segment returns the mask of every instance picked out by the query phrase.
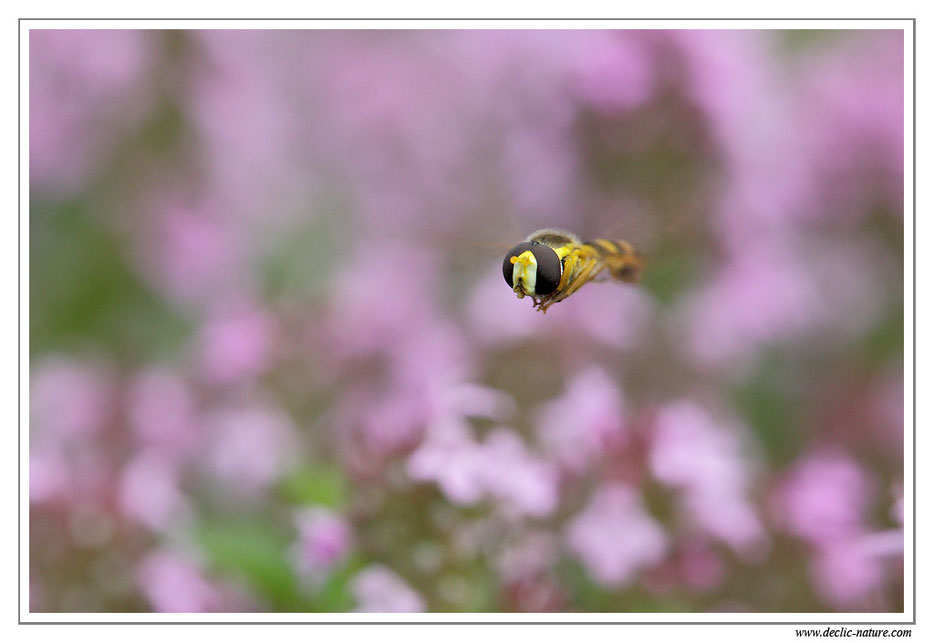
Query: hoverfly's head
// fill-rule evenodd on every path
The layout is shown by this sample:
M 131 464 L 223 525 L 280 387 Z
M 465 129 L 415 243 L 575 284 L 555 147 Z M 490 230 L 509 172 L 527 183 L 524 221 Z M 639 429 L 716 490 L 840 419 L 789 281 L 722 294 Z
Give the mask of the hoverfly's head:
M 503 264 L 503 274 L 507 283 L 520 298 L 526 296 L 539 297 L 550 294 L 556 290 L 560 282 L 562 270 L 561 260 L 555 250 L 545 244 L 527 241 L 519 244 L 506 253 Z

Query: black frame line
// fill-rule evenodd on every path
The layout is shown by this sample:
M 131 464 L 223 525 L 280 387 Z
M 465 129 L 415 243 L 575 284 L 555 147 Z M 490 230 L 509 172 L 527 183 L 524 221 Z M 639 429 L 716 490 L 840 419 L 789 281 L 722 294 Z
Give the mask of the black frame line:
M 917 70 L 917 18 L 635 18 L 378 18 L 64 18 L 19 18 L 17 22 L 17 111 L 18 115 L 17 150 L 17 361 L 17 559 L 17 621 L 19 625 L 429 625 L 748 625 L 917 625 L 917 619 L 917 292 Z M 22 42 L 23 22 L 60 21 L 126 21 L 143 22 L 156 20 L 163 21 L 193 22 L 286 21 L 292 22 L 371 21 L 387 22 L 408 21 L 458 22 L 463 21 L 499 22 L 514 21 L 532 22 L 567 21 L 609 22 L 663 21 L 721 21 L 870 22 L 911 22 L 912 50 L 912 375 L 912 403 L 913 575 L 912 618 L 911 622 L 897 621 L 625 621 L 257 621 L 23 621 L 22 616 L 22 506 L 21 430 L 22 424 L 22 309 L 22 235 L 21 231 L 22 189 L 21 185 L 22 171 L 21 155 L 22 147 Z

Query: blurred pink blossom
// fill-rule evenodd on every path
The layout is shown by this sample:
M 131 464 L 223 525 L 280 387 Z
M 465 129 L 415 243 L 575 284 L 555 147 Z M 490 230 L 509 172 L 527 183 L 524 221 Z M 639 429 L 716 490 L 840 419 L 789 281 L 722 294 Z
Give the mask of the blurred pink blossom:
M 777 492 L 775 508 L 780 525 L 786 530 L 809 543 L 814 549 L 810 570 L 813 585 L 820 596 L 837 609 L 876 609 L 886 573 L 885 557 L 902 556 L 904 538 L 901 529 L 872 533 L 866 530 L 866 514 L 875 491 L 875 484 L 867 472 L 855 461 L 841 454 L 825 452 L 811 454 L 796 463 Z
M 735 429 L 717 423 L 701 406 L 689 401 L 681 401 L 664 406 L 658 413 L 649 460 L 651 471 L 659 480 L 682 491 L 683 507 L 702 530 L 740 551 L 749 552 L 762 543 L 766 533 L 747 495 L 750 482 L 750 467 L 741 450 L 741 443 Z
M 315 582 L 320 581 L 336 563 L 340 562 L 349 552 L 352 540 L 352 529 L 344 518 L 325 508 L 317 507 L 300 510 L 295 519 L 299 534 L 294 554 L 301 574 Z
M 253 302 L 241 301 L 220 305 L 212 310 L 201 330 L 199 341 L 200 369 L 207 381 L 219 385 L 230 385 L 254 378 L 262 374 L 270 363 L 275 331 L 275 321 L 269 313 Z
M 115 384 L 107 367 L 95 362 L 57 356 L 39 361 L 32 369 L 30 392 L 30 500 L 36 503 L 62 501 L 72 502 L 81 497 L 95 497 L 108 487 L 111 473 L 104 454 L 94 438 L 102 434 L 112 420 L 115 407 Z
M 368 391 L 357 394 L 348 392 L 344 398 L 343 413 L 339 414 L 337 426 L 358 429 L 352 437 L 348 431 L 347 437 L 353 440 L 363 439 L 368 449 L 376 453 L 391 453 L 405 448 L 417 442 L 430 418 L 431 392 L 424 387 L 404 388 L 392 382 L 387 390 L 380 392 Z
M 204 56 L 187 93 L 188 110 L 199 134 L 199 143 L 207 164 L 209 184 L 230 218 L 242 221 L 246 219 L 260 220 L 268 226 L 272 217 L 291 214 L 308 195 L 317 174 L 314 168 L 312 150 L 315 143 L 306 133 L 308 120 L 317 124 L 321 118 L 307 119 L 310 107 L 300 92 L 305 69 L 316 54 L 310 45 L 321 36 L 314 32 L 271 32 L 260 30 L 205 30 L 192 33 Z M 295 62 L 294 66 L 281 64 L 283 57 Z M 310 215 L 306 208 L 302 216 Z
M 520 217 L 533 212 L 558 224 L 568 223 L 581 172 L 574 142 L 575 91 L 590 99 L 629 105 L 639 100 L 648 83 L 639 48 L 630 46 L 623 31 L 463 30 L 413 33 L 402 39 L 378 32 L 360 33 L 333 32 L 315 39 L 305 72 L 306 90 L 317 117 L 309 135 L 328 153 L 324 164 L 348 177 L 355 186 L 360 208 L 374 230 L 392 230 L 390 223 L 436 230 L 489 208 L 491 183 Z M 592 76 L 586 70 L 600 64 L 600 73 Z
M 844 539 L 822 549 L 811 562 L 810 571 L 812 582 L 818 594 L 837 609 L 869 609 L 874 605 L 870 602 L 883 586 L 884 566 L 878 557 L 870 555 L 859 546 L 858 541 Z
M 771 343 L 796 337 L 818 321 L 821 303 L 810 274 L 789 245 L 770 239 L 750 246 L 722 266 L 711 282 L 689 295 L 682 313 L 688 323 L 687 342 L 690 352 L 701 365 L 719 367 L 727 365 L 743 365 L 759 349 Z
M 723 562 L 711 549 L 699 547 L 692 547 L 687 550 L 680 559 L 680 571 L 684 581 L 688 586 L 698 590 L 710 591 L 720 585 L 724 580 L 726 573 Z
M 30 503 L 42 503 L 66 499 L 71 485 L 69 466 L 60 449 L 52 448 L 31 448 L 29 460 L 29 495 Z
M 165 550 L 157 550 L 143 559 L 137 570 L 137 579 L 140 589 L 157 612 L 207 612 L 218 611 L 222 605 L 222 593 L 208 581 L 199 567 L 189 560 L 173 552 Z
M 529 221 L 533 217 L 560 226 L 572 223 L 575 198 L 581 193 L 582 163 L 576 148 L 576 119 L 579 102 L 593 102 L 602 106 L 623 108 L 633 106 L 645 97 L 650 80 L 645 57 L 632 32 L 596 30 L 520 31 L 463 31 L 455 38 L 457 73 L 471 81 L 466 87 L 472 92 L 478 118 L 486 119 L 488 130 L 499 133 L 498 148 L 490 150 L 501 159 L 496 168 L 505 181 L 506 191 L 519 217 Z
M 217 200 L 187 200 L 180 197 L 168 198 L 161 196 L 141 206 L 148 212 L 143 233 L 138 241 L 141 266 L 147 280 L 170 300 L 180 304 L 202 307 L 230 291 L 245 279 L 241 267 L 244 253 L 243 244 L 232 222 Z
M 370 388 L 363 380 L 358 388 L 369 401 L 355 408 L 356 396 L 348 395 L 351 422 L 357 422 L 368 445 L 378 452 L 390 452 L 398 448 L 405 448 L 417 442 L 428 424 L 444 415 L 458 412 L 447 397 L 463 386 L 467 369 L 463 360 L 464 350 L 462 338 L 448 325 L 433 319 L 423 319 L 420 325 L 412 324 L 409 330 L 400 332 L 397 340 L 389 343 L 381 349 L 386 359 L 384 379 Z
M 118 483 L 118 496 L 120 506 L 123 512 L 154 530 L 164 529 L 172 519 L 180 516 L 187 507 L 185 499 L 179 488 L 179 474 L 175 466 L 162 455 L 148 451 L 141 451 L 124 467 Z
M 805 142 L 792 116 L 788 98 L 789 90 L 779 73 L 775 55 L 776 37 L 773 33 L 742 30 L 679 30 L 668 33 L 682 51 L 689 73 L 687 79 L 690 95 L 704 111 L 724 157 L 723 188 L 718 201 L 716 216 L 720 222 L 716 229 L 735 252 L 751 241 L 776 234 L 802 216 L 813 187 Z
M 484 492 L 482 481 L 482 473 L 483 463 L 480 459 L 480 452 L 473 439 L 470 427 L 465 421 L 453 419 L 439 421 L 430 428 L 427 437 L 407 461 L 407 471 L 413 479 L 423 481 L 434 481 L 451 502 L 464 505 L 476 503 L 480 500 Z
M 648 99 L 653 88 L 652 62 L 645 39 L 645 32 L 635 31 L 619 31 L 610 33 L 610 38 L 595 37 L 593 46 L 587 57 L 581 60 L 576 80 L 576 91 L 578 96 L 601 111 L 610 112 L 629 109 L 639 105 Z
M 495 429 L 488 434 L 482 445 L 480 455 L 482 484 L 490 495 L 497 499 L 506 510 L 522 515 L 541 517 L 549 515 L 558 504 L 558 479 L 557 472 L 551 463 L 537 458 L 530 454 L 518 435 L 507 429 Z
M 175 459 L 180 459 L 188 455 L 201 437 L 195 413 L 193 392 L 181 376 L 165 368 L 155 367 L 139 374 L 130 384 L 128 413 L 130 426 L 142 444 Z
M 225 482 L 233 495 L 250 494 L 263 490 L 277 478 L 294 456 L 295 439 L 293 423 L 290 418 L 277 408 L 256 403 L 239 406 L 220 408 L 209 414 L 205 420 L 210 428 L 210 433 L 206 461 L 210 469 Z
M 329 166 L 339 168 L 358 188 L 356 192 L 361 212 L 375 229 L 389 229 L 393 224 L 426 225 L 438 221 L 444 212 L 439 206 L 444 197 L 458 208 L 470 194 L 461 183 L 469 171 L 467 149 L 471 142 L 461 126 L 470 112 L 469 88 L 454 80 L 457 69 L 451 69 L 449 60 L 433 46 L 433 33 L 419 32 L 402 41 L 380 32 L 359 33 L 330 33 L 327 38 L 331 46 L 320 48 L 309 62 L 306 77 L 315 104 L 322 147 L 329 152 Z
M 659 524 L 647 514 L 635 490 L 620 484 L 612 483 L 599 488 L 586 508 L 573 519 L 565 532 L 569 547 L 582 561 L 591 577 L 602 585 L 613 587 L 630 583 L 638 569 L 661 562 L 668 547 L 668 538 Z
M 30 391 L 30 407 L 32 423 L 31 443 L 81 441 L 102 430 L 111 410 L 113 392 L 113 385 L 105 369 L 95 363 L 78 361 L 63 357 L 45 358 L 33 367 Z
M 825 452 L 809 455 L 795 463 L 777 492 L 776 505 L 777 518 L 784 529 L 816 546 L 826 545 L 860 534 L 863 529 L 863 521 L 874 491 L 874 483 L 866 471 L 854 460 L 841 454 Z
M 357 603 L 356 611 L 363 612 L 389 613 L 393 612 L 421 612 L 425 610 L 425 604 L 422 598 L 406 584 L 404 580 L 383 565 L 372 565 L 359 573 L 352 582 L 352 591 Z
M 841 37 L 836 46 L 802 61 L 803 80 L 800 84 L 795 119 L 807 145 L 807 155 L 813 160 L 815 176 L 820 180 L 821 191 L 813 207 L 845 221 L 856 221 L 877 206 L 885 206 L 898 216 L 903 215 L 904 133 L 904 39 L 901 31 L 854 31 Z
M 422 247 L 393 241 L 376 240 L 371 242 L 364 242 L 348 256 L 345 270 L 335 277 L 329 311 L 320 333 L 329 340 L 324 348 L 333 353 L 335 358 L 346 359 L 362 355 L 391 351 L 397 343 L 407 338 L 418 338 L 437 318 L 431 303 L 436 293 L 440 274 L 439 258 Z
M 538 414 L 537 426 L 539 439 L 548 455 L 573 471 L 581 473 L 608 448 L 620 445 L 626 439 L 623 415 L 624 403 L 622 394 L 617 385 L 600 368 L 592 367 L 572 377 L 562 396 L 544 405 Z
M 62 196 L 80 189 L 90 178 L 120 139 L 138 125 L 151 106 L 152 94 L 148 71 L 153 55 L 151 44 L 152 32 L 137 30 L 33 29 L 29 31 L 30 179 L 32 185 Z
M 521 515 L 544 516 L 552 512 L 558 501 L 557 472 L 551 464 L 530 454 L 518 436 L 508 429 L 494 429 L 482 443 L 475 440 L 468 423 L 451 419 L 442 420 L 430 426 L 427 438 L 408 460 L 407 470 L 414 480 L 434 481 L 451 501 L 460 504 L 473 504 L 486 497 L 496 500 L 505 511 Z

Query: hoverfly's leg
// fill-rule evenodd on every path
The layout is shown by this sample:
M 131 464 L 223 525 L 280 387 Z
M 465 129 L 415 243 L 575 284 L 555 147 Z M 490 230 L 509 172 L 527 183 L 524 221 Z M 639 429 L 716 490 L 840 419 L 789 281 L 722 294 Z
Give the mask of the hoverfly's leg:
M 570 284 L 577 279 L 576 273 L 582 261 L 581 249 L 575 249 L 569 253 L 565 259 L 563 272 L 558 287 L 555 291 L 544 298 L 538 308 L 544 314 L 551 305 L 564 299 L 570 294 L 567 290 Z
M 573 274 L 576 272 L 577 266 L 580 260 L 580 249 L 575 249 L 570 252 L 565 259 L 561 278 L 558 287 L 552 295 L 555 296 L 566 288 L 568 282 Z
M 605 268 L 605 264 L 596 258 L 590 258 L 587 264 L 574 278 L 571 282 L 566 285 L 566 290 L 561 294 L 561 299 L 567 298 L 586 283 L 597 276 Z

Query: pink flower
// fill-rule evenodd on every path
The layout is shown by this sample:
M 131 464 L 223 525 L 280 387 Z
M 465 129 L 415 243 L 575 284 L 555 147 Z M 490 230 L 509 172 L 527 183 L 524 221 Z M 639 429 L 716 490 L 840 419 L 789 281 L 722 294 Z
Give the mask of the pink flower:
M 488 494 L 497 499 L 506 510 L 522 515 L 541 517 L 549 515 L 558 504 L 558 478 L 556 469 L 548 462 L 536 458 L 528 452 L 519 436 L 507 429 L 498 429 L 490 432 L 483 444 L 479 455 L 481 480 Z
M 344 518 L 324 508 L 311 508 L 300 511 L 296 517 L 299 535 L 295 554 L 299 571 L 305 576 L 317 581 L 346 556 L 351 547 L 352 533 L 350 526 Z
M 449 418 L 431 425 L 426 439 L 408 460 L 407 471 L 414 480 L 435 481 L 451 502 L 466 505 L 474 504 L 486 497 L 495 499 L 506 512 L 540 517 L 552 513 L 558 501 L 557 472 L 551 464 L 531 456 L 518 436 L 506 429 L 493 430 L 482 444 L 474 440 L 470 426 L 461 420 Z
M 406 584 L 404 580 L 383 565 L 372 565 L 359 573 L 352 582 L 352 591 L 357 603 L 356 611 L 384 613 L 391 612 L 421 612 L 425 610 L 425 604 L 422 598 Z
M 289 417 L 277 409 L 259 404 L 219 409 L 208 416 L 207 421 L 211 431 L 206 464 L 220 478 L 226 482 L 232 494 L 250 494 L 263 490 L 275 480 L 294 454 L 294 427 Z
M 617 446 L 625 440 L 622 395 L 618 386 L 600 369 L 593 367 L 573 377 L 562 396 L 546 404 L 537 415 L 538 434 L 547 454 L 571 470 L 580 473 L 609 447 Z
M 33 427 L 33 444 L 44 441 L 69 442 L 85 440 L 102 429 L 110 411 L 112 385 L 106 372 L 100 366 L 61 358 L 47 358 L 34 368 L 30 390 L 30 405 Z
M 230 290 L 231 285 L 243 280 L 242 269 L 244 250 L 236 229 L 221 203 L 215 200 L 187 200 L 180 197 L 165 197 L 161 195 L 140 206 L 149 212 L 137 244 L 142 270 L 148 281 L 172 301 L 189 306 L 203 307 Z
M 582 561 L 591 577 L 601 584 L 612 587 L 628 584 L 639 569 L 660 562 L 668 547 L 665 533 L 655 520 L 646 513 L 635 491 L 627 486 L 613 483 L 599 489 L 587 507 L 573 519 L 566 532 L 567 541 L 570 548 Z
M 38 449 L 31 447 L 29 461 L 29 498 L 31 503 L 41 503 L 67 499 L 70 490 L 71 474 L 69 465 L 59 449 L 52 448 Z
M 218 611 L 221 606 L 221 593 L 206 579 L 196 564 L 175 553 L 164 550 L 149 554 L 140 564 L 137 570 L 137 583 L 156 612 L 205 612 Z
M 151 33 L 131 30 L 36 29 L 29 32 L 30 74 L 30 179 L 33 185 L 63 196 L 79 189 L 100 166 L 121 136 L 136 127 L 151 107 L 152 94 L 147 73 L 152 56 Z
M 291 213 L 302 198 L 307 198 L 309 183 L 315 183 L 317 173 L 311 153 L 316 142 L 309 134 L 309 122 L 320 123 L 320 110 L 304 101 L 300 90 L 308 64 L 317 54 L 307 45 L 321 38 L 314 32 L 296 32 L 237 30 L 208 30 L 190 33 L 204 55 L 204 65 L 197 66 L 187 97 L 187 110 L 199 135 L 198 140 L 207 160 L 208 182 L 215 194 L 219 195 L 228 216 L 241 221 L 250 219 L 268 222 L 271 218 Z M 295 61 L 296 65 L 282 64 L 284 60 Z M 306 117 L 314 111 L 317 118 Z M 304 217 L 309 209 L 301 208 Z
M 874 489 L 873 482 L 861 466 L 851 459 L 839 454 L 823 453 L 810 455 L 796 463 L 777 492 L 777 515 L 784 529 L 816 546 L 821 546 L 854 536 L 862 531 L 864 517 Z
M 712 590 L 722 583 L 726 572 L 720 558 L 710 549 L 694 547 L 685 552 L 680 561 L 680 572 L 685 583 L 691 588 L 703 591 Z
M 877 556 L 868 555 L 855 540 L 840 540 L 821 550 L 810 565 L 810 573 L 815 589 L 822 598 L 837 609 L 870 609 L 872 598 L 882 590 L 885 570 L 881 560 Z
M 806 149 L 787 99 L 789 91 L 782 82 L 775 61 L 775 37 L 767 32 L 746 31 L 684 30 L 669 32 L 670 37 L 684 53 L 684 60 L 689 72 L 687 79 L 691 96 L 704 111 L 725 161 L 723 190 L 719 198 L 716 215 L 720 222 L 718 229 L 731 249 L 738 250 L 751 241 L 780 232 L 787 224 L 800 218 L 813 188 Z
M 745 496 L 750 476 L 735 432 L 716 423 L 703 409 L 692 402 L 684 401 L 667 405 L 658 414 L 649 460 L 651 471 L 659 480 L 683 491 L 683 508 L 705 532 L 737 549 L 744 552 L 761 543 L 766 534 L 751 504 Z
M 834 608 L 872 610 L 878 606 L 887 573 L 883 558 L 902 555 L 904 538 L 901 529 L 872 533 L 866 531 L 864 520 L 875 489 L 872 479 L 859 464 L 843 455 L 827 452 L 810 455 L 796 463 L 777 492 L 775 506 L 777 518 L 784 529 L 808 542 L 814 549 L 810 570 L 812 582 L 818 594 Z
M 823 213 L 848 221 L 857 221 L 879 205 L 884 205 L 899 217 L 903 213 L 904 129 L 904 37 L 900 31 L 852 31 L 834 47 L 809 58 L 801 70 L 804 77 L 798 88 L 797 121 L 821 187 L 812 207 Z
M 230 385 L 262 375 L 270 363 L 275 330 L 273 317 L 256 305 L 248 302 L 240 302 L 218 308 L 213 311 L 203 327 L 199 338 L 201 371 L 209 382 L 220 385 Z
M 465 505 L 474 504 L 480 500 L 485 491 L 482 480 L 482 463 L 479 450 L 473 439 L 469 425 L 459 420 L 451 419 L 439 422 L 431 428 L 428 437 L 410 457 L 407 463 L 407 472 L 414 480 L 425 481 L 434 481 L 449 500 L 457 504 Z
M 580 61 L 580 69 L 577 76 L 576 89 L 578 96 L 601 111 L 612 112 L 630 109 L 648 100 L 653 87 L 653 68 L 644 32 L 627 30 L 608 33 L 608 38 L 596 31 L 593 35 L 594 45 Z
M 724 265 L 712 281 L 690 296 L 683 312 L 684 319 L 689 323 L 687 340 L 688 348 L 698 363 L 705 366 L 743 365 L 760 348 L 770 343 L 794 338 L 820 320 L 821 300 L 811 277 L 791 246 L 770 238 L 750 245 Z
M 118 482 L 118 496 L 120 505 L 123 512 L 154 530 L 162 530 L 188 506 L 178 486 L 178 472 L 173 464 L 167 461 L 164 456 L 144 450 L 125 466 Z
M 143 372 L 132 381 L 129 393 L 129 423 L 140 442 L 171 457 L 180 459 L 188 455 L 201 436 L 195 415 L 193 394 L 181 377 L 171 371 L 157 367 Z

